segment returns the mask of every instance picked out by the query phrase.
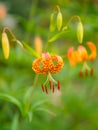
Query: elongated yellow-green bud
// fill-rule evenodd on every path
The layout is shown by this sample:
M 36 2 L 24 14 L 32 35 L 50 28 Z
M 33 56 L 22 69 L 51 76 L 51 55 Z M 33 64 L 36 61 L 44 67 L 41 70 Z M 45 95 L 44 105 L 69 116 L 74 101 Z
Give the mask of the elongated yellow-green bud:
M 57 17 L 57 29 L 60 30 L 62 26 L 62 13 L 60 12 L 58 12 Z
M 83 39 L 83 26 L 82 22 L 79 22 L 77 28 L 77 36 L 79 43 L 82 43 Z
M 4 58 L 7 59 L 9 58 L 9 48 L 10 50 L 9 46 L 9 42 L 7 34 L 4 32 L 2 34 L 2 47 L 4 55 Z
M 54 19 L 54 14 L 53 12 L 50 16 L 50 32 L 56 31 L 55 30 L 56 26 L 55 17 Z

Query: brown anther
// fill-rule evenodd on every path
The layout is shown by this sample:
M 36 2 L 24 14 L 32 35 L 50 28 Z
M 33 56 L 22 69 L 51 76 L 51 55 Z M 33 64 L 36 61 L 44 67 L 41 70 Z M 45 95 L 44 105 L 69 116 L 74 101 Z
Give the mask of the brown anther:
M 45 91 L 45 87 L 42 83 L 42 87 L 41 85 L 42 89 L 43 93 Z
M 90 76 L 93 76 L 94 74 L 94 69 L 92 67 L 90 71 Z
M 58 90 L 60 90 L 60 82 L 59 80 L 57 84 Z
M 48 95 L 48 90 L 46 86 L 45 85 L 45 90 Z
M 86 76 L 88 76 L 88 69 L 86 69 L 85 72 Z
M 53 84 L 52 92 L 54 93 L 54 86 Z
M 51 90 L 53 85 L 51 80 L 49 81 L 50 85 L 50 90 Z
M 83 78 L 81 77 L 83 77 L 83 72 L 81 70 L 79 73 L 79 77 Z

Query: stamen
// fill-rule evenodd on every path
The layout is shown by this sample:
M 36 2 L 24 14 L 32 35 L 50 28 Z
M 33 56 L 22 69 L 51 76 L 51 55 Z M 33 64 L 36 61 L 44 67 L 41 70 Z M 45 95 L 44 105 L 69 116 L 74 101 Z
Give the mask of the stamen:
M 45 90 L 48 95 L 48 90 L 46 86 L 45 85 Z
M 94 74 L 94 69 L 92 67 L 90 71 L 90 76 L 93 76 Z
M 83 78 L 81 77 L 83 77 L 83 72 L 81 70 L 79 73 L 79 77 Z
M 51 90 L 53 85 L 51 80 L 49 81 L 50 85 L 50 90 Z
M 42 91 L 44 92 L 45 91 L 45 87 L 42 83 Z
M 57 85 L 58 89 L 59 91 L 60 89 L 60 82 L 59 80 Z

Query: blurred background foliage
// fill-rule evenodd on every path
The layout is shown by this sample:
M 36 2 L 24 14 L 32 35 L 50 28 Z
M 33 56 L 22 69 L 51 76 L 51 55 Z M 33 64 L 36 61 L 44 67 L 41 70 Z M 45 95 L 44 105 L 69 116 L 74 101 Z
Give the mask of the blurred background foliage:
M 95 61 L 90 65 L 94 67 L 95 72 L 93 77 L 88 76 L 82 78 L 78 77 L 78 72 L 81 66 L 77 66 L 76 68 L 72 69 L 69 64 L 66 58 L 65 61 L 65 65 L 62 71 L 58 74 L 54 75 L 55 79 L 60 80 L 61 84 L 61 92 L 49 93 L 48 95 L 42 92 L 41 88 L 41 84 L 45 81 L 46 76 L 39 76 L 36 87 L 30 100 L 32 101 L 31 107 L 32 109 L 28 112 L 28 116 L 23 112 L 27 110 L 26 109 L 28 99 L 28 95 L 33 87 L 35 76 L 35 74 L 32 70 L 32 62 L 35 58 L 21 50 L 19 46 L 12 42 L 10 42 L 11 47 L 10 54 L 10 58 L 7 60 L 5 60 L 2 53 L 1 44 L 0 45 L 0 130 L 40 130 L 38 129 L 47 130 L 82 130 L 98 130 L 98 67 L 98 60 Z M 98 48 L 98 1 L 96 0 L 34 0 L 0 0 L 0 37 L 1 39 L 2 27 L 6 26 L 10 27 L 18 39 L 27 43 L 32 47 L 34 47 L 34 37 L 39 35 L 43 41 L 43 45 L 45 46 L 47 39 L 49 35 L 49 25 L 50 15 L 57 4 L 60 5 L 61 11 L 63 15 L 63 24 L 66 25 L 67 21 L 74 15 L 78 15 L 80 16 L 84 26 L 84 36 L 83 45 L 87 41 L 91 41 L 95 43 Z M 49 45 L 48 50 L 53 53 L 57 53 L 63 55 L 67 53 L 67 50 L 70 45 L 77 45 L 78 41 L 77 42 L 76 31 L 77 21 L 73 21 L 70 25 L 70 31 L 64 36 Z M 2 97 L 2 93 L 7 95 Z M 22 108 L 22 112 L 21 113 L 20 103 Z M 4 7 L 2 10 L 2 4 Z

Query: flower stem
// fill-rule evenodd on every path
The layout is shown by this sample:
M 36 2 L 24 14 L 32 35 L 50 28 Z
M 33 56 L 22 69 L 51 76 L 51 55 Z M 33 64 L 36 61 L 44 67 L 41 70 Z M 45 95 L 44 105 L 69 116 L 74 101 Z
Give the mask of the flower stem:
M 29 98 L 26 106 L 26 111 L 27 113 L 29 109 L 32 102 L 32 98 L 33 94 L 34 91 L 38 80 L 39 74 L 36 74 L 34 80 L 33 84 Z
M 67 23 L 66 26 L 68 26 L 68 25 L 72 20 L 77 19 L 80 23 L 81 21 L 81 20 L 79 16 L 75 15 L 76 16 L 71 17 Z
M 17 40 L 15 36 L 12 32 L 8 27 L 4 27 L 3 32 L 4 32 L 8 31 L 11 35 L 13 38 L 13 39 Z

